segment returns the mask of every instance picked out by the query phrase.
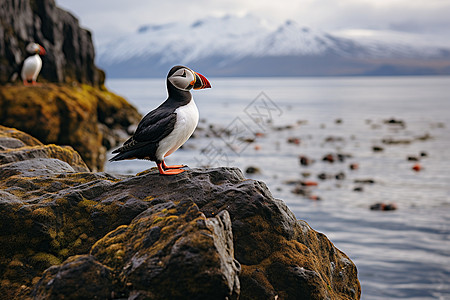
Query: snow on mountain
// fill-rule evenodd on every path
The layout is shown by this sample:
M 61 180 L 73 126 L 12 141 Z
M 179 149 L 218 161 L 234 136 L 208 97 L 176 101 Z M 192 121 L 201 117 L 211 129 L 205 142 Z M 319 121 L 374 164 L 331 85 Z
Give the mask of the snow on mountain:
M 434 38 L 430 36 L 387 30 L 370 30 L 355 29 L 351 30 L 344 30 L 331 33 L 338 38 L 343 38 L 356 41 L 360 46 L 364 48 L 374 57 L 382 57 L 386 56 L 393 57 L 426 57 L 430 58 L 442 56 L 442 50 L 450 50 L 450 40 L 442 40 Z
M 359 31 L 344 31 L 329 33 L 304 27 L 293 21 L 287 21 L 277 26 L 253 15 L 239 16 L 228 15 L 220 18 L 208 17 L 197 21 L 191 24 L 173 23 L 142 26 L 133 34 L 99 47 L 97 55 L 99 66 L 104 68 L 115 76 L 130 74 L 126 67 L 143 68 L 142 72 L 137 72 L 134 76 L 147 72 L 151 76 L 149 69 L 157 69 L 176 64 L 189 64 L 208 61 L 208 65 L 216 70 L 228 68 L 228 71 L 219 74 L 229 74 L 233 75 L 248 74 L 241 68 L 250 66 L 243 62 L 253 61 L 255 65 L 257 59 L 276 58 L 278 64 L 290 63 L 287 57 L 296 60 L 298 64 L 306 58 L 311 57 L 331 58 L 340 66 L 342 62 L 337 63 L 338 57 L 342 60 L 357 59 L 363 60 L 408 58 L 443 59 L 449 60 L 450 47 L 434 44 L 417 36 L 402 34 L 395 32 Z
M 268 31 L 261 20 L 253 17 L 241 18 L 231 16 L 227 16 L 219 19 L 210 17 L 195 22 L 189 25 L 182 23 L 175 23 L 153 26 L 149 25 L 143 26 L 134 34 L 113 42 L 100 48 L 98 54 L 101 61 L 110 62 L 124 60 L 133 57 L 157 55 L 161 55 L 161 62 L 170 61 L 181 61 L 181 63 L 187 63 L 200 57 L 210 56 L 218 53 L 222 56 L 244 56 L 249 55 L 254 47 L 258 45 L 258 42 Z M 114 51 L 109 51 L 109 49 L 114 49 Z

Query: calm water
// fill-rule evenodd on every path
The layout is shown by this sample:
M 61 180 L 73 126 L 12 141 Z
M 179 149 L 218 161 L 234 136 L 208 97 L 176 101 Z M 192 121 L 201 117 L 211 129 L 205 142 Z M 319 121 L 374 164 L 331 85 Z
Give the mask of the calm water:
M 244 170 L 251 166 L 259 168 L 262 172 L 246 176 L 266 182 L 275 197 L 284 200 L 299 219 L 306 220 L 313 228 L 326 234 L 333 243 L 353 260 L 357 266 L 362 287 L 362 299 L 450 299 L 450 115 L 450 77 L 385 77 L 381 78 L 231 78 L 211 78 L 212 89 L 193 92 L 202 120 L 199 131 L 179 150 L 166 160 L 170 164 L 186 164 L 192 167 L 209 166 L 237 166 Z M 165 79 L 117 80 L 106 82 L 110 89 L 124 96 L 144 114 L 156 107 L 166 98 Z M 135 174 L 155 165 L 151 162 L 128 161 L 106 164 L 106 172 Z M 319 185 L 306 188 L 306 195 L 293 194 L 294 186 L 289 181 L 313 181 Z M 372 211 L 369 206 L 378 202 L 395 203 L 398 209 L 394 211 Z M 332 163 L 321 161 L 325 154 L 345 154 L 345 161 Z M 316 162 L 308 166 L 299 165 L 300 154 Z M 423 167 L 418 173 L 411 169 L 417 162 Z M 374 184 L 359 184 L 355 180 L 373 180 Z M 404 124 L 385 124 L 391 118 Z M 420 162 L 408 161 L 409 156 L 417 157 Z M 350 170 L 350 164 L 358 164 L 358 170 Z M 373 146 L 382 147 L 383 151 L 373 152 Z M 219 136 L 212 138 L 211 126 Z M 320 180 L 318 174 L 325 174 L 328 179 Z M 388 144 L 382 140 L 397 142 Z M 353 190 L 362 187 L 360 193 Z M 251 144 L 244 140 L 254 140 Z

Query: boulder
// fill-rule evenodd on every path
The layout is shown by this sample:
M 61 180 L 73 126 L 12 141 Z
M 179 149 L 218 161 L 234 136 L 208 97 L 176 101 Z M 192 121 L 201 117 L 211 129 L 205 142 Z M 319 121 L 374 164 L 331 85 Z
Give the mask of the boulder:
M 16 128 L 28 133 L 47 144 L 69 145 L 79 152 L 90 169 L 94 171 L 102 170 L 106 159 L 106 151 L 122 142 L 131 132 L 127 130 L 139 122 L 141 117 L 137 110 L 123 98 L 105 90 L 101 90 L 87 85 L 68 85 L 46 84 L 38 87 L 16 86 L 0 86 L 0 124 Z
M 0 163 L 0 168 L 8 168 L 8 174 L 0 176 L 0 282 L 0 294 L 9 299 L 245 299 L 359 299 L 361 293 L 356 266 L 322 234 L 312 229 L 305 221 L 297 220 L 282 200 L 274 199 L 263 182 L 246 179 L 238 168 L 192 169 L 175 176 L 163 176 L 154 168 L 134 176 L 125 176 L 76 170 L 77 160 L 59 159 L 57 152 L 45 152 L 47 156 L 25 160 L 24 156 L 13 154 L 28 147 L 27 137 L 21 138 L 17 131 L 2 127 L 0 131 L 0 154 L 10 158 Z M 31 162 L 32 167 L 26 168 L 19 163 Z

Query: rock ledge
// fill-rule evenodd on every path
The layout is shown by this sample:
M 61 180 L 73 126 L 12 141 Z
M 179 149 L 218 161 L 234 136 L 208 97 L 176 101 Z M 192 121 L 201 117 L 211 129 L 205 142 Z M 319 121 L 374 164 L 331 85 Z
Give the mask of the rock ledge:
M 275 299 L 360 299 L 360 288 L 355 265 L 322 234 L 312 230 L 306 222 L 298 220 L 281 200 L 274 199 L 264 183 L 246 179 L 238 168 L 193 169 L 175 176 L 161 176 L 153 169 L 138 176 L 124 176 L 88 172 L 77 153 L 68 147 L 58 151 L 44 151 L 55 146 L 41 144 L 35 139 L 12 128 L 0 127 L 0 212 L 2 216 L 0 224 L 0 271 L 1 281 L 0 294 L 9 299 Z M 38 155 L 24 151 L 30 148 L 43 149 Z

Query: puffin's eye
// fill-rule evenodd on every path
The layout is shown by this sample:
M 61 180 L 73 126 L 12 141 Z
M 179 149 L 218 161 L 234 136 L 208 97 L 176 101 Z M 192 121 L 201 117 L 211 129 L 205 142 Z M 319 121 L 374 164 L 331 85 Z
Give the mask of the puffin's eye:
M 190 90 L 195 82 L 195 77 L 194 72 L 187 68 L 180 68 L 171 75 L 168 79 L 176 88 L 183 90 Z

